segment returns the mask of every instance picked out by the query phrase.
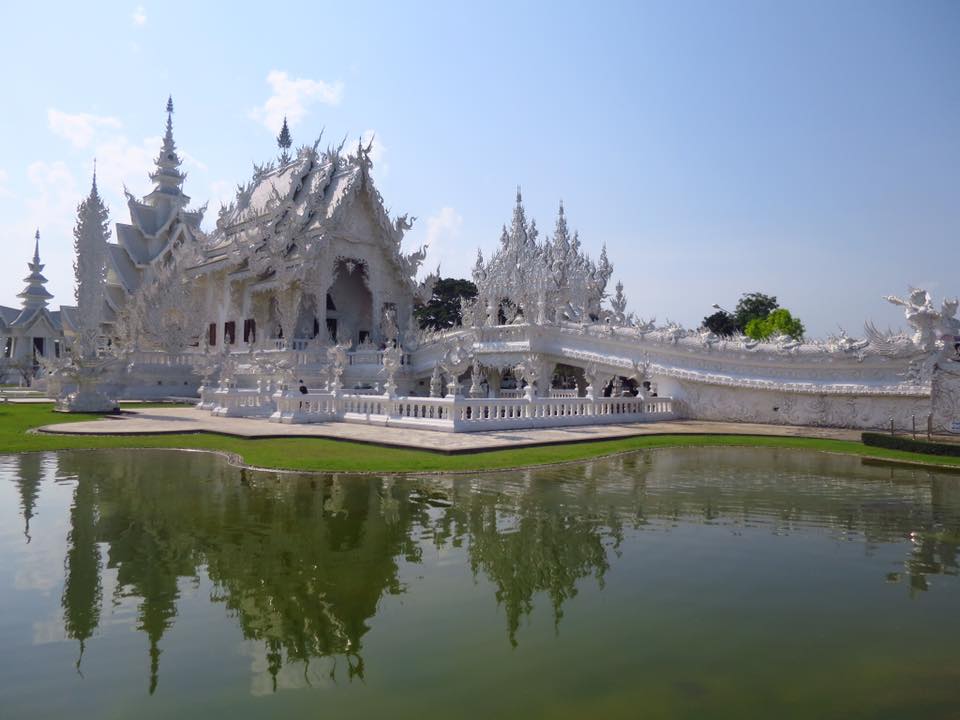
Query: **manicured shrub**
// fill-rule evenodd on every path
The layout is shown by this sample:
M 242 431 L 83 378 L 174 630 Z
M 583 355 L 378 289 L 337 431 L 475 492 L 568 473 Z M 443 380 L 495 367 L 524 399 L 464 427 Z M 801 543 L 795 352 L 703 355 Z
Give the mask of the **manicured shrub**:
M 960 443 L 955 444 L 951 443 L 926 441 L 909 437 L 878 433 L 864 432 L 862 436 L 862 441 L 865 445 L 903 451 L 943 456 L 960 457 Z

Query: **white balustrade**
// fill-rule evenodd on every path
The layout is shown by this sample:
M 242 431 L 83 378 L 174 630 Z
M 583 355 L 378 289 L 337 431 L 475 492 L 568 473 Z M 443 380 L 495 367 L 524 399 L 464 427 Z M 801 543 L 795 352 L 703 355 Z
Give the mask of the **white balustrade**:
M 383 366 L 384 350 L 356 350 L 348 353 L 348 361 L 349 365 L 368 365 Z M 408 365 L 410 361 L 410 355 L 407 353 L 401 353 L 400 360 L 401 365 Z
M 302 394 L 288 391 L 276 399 L 277 410 L 270 419 L 281 422 L 298 423 L 341 421 L 445 431 L 475 431 L 653 421 L 673 418 L 673 402 L 671 398 L 614 397 L 593 399 L 585 397 L 485 398 L 450 397 L 438 398 L 406 396 L 368 395 L 351 392 Z
M 137 351 L 129 354 L 129 361 L 137 365 L 152 365 L 170 367 L 192 366 L 200 355 L 196 353 L 168 353 L 160 351 Z
M 213 405 L 212 414 L 223 417 L 258 417 L 269 416 L 274 412 L 275 404 L 271 396 L 256 389 L 218 388 L 208 396 Z M 207 397 L 202 397 L 201 403 L 207 401 Z

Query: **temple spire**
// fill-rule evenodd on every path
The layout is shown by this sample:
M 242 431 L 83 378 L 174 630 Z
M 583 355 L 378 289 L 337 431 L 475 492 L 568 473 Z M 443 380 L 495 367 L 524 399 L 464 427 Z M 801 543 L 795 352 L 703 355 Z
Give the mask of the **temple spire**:
M 108 211 L 99 194 L 94 170 L 89 196 L 77 207 L 77 220 L 74 230 L 74 248 L 75 254 L 74 269 L 76 285 L 75 296 L 78 307 L 78 333 L 79 351 L 85 356 L 95 355 L 104 306 L 107 259 L 107 242 L 111 234 Z
M 288 124 L 287 117 L 284 115 L 283 125 L 277 137 L 277 144 L 281 151 L 279 158 L 280 165 L 284 165 L 290 162 L 290 157 L 289 150 L 292 145 L 292 139 Z
M 565 212 L 562 199 L 559 205 L 559 209 L 555 228 L 553 242 L 555 250 L 561 258 L 566 259 L 570 249 L 571 244 Z
M 165 134 L 163 140 L 160 153 L 155 160 L 156 170 L 150 174 L 150 179 L 154 181 L 157 185 L 152 195 L 162 194 L 170 196 L 178 196 L 182 195 L 181 189 L 185 176 L 180 170 L 181 160 L 178 155 L 173 135 L 173 126 L 172 122 L 173 108 L 172 96 L 169 96 L 166 106 L 167 117 Z
M 36 309 L 45 308 L 53 296 L 45 288 L 47 280 L 42 274 L 44 266 L 41 262 L 39 254 L 39 229 L 35 235 L 35 249 L 32 261 L 28 265 L 31 272 L 24 280 L 27 284 L 26 288 L 16 296 L 22 299 L 22 308 L 27 309 Z
M 527 243 L 529 235 L 529 227 L 526 219 L 525 212 L 522 202 L 522 195 L 520 185 L 517 188 L 516 200 L 510 233 L 510 237 L 513 242 L 518 243 L 518 247 Z

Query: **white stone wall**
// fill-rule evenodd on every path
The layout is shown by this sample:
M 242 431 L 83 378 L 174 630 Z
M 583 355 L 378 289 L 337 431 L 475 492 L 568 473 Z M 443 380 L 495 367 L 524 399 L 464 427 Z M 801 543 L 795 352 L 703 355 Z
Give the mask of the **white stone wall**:
M 654 380 L 659 394 L 674 397 L 680 404 L 680 413 L 686 418 L 703 420 L 839 427 L 863 429 L 889 429 L 891 417 L 897 429 L 910 430 L 915 416 L 918 429 L 925 430 L 931 403 L 929 397 L 876 395 L 790 393 L 776 390 L 767 391 L 733 386 L 718 386 L 654 376 Z

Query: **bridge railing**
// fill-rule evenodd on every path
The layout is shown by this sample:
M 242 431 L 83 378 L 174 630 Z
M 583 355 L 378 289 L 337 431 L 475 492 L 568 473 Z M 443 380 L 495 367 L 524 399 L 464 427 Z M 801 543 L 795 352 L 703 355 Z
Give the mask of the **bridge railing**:
M 201 407 L 205 404 L 212 405 L 212 414 L 223 417 L 263 417 L 272 415 L 275 409 L 275 403 L 272 396 L 256 389 L 236 388 L 219 388 L 211 392 L 204 391 L 201 395 Z
M 343 421 L 444 431 L 475 431 L 632 422 L 647 422 L 674 418 L 674 405 L 671 398 L 613 397 L 604 398 L 572 397 L 467 398 L 450 396 L 442 398 L 408 396 L 368 395 L 342 391 L 337 393 L 284 393 L 274 398 L 276 410 L 270 419 L 278 422 L 299 423 Z

